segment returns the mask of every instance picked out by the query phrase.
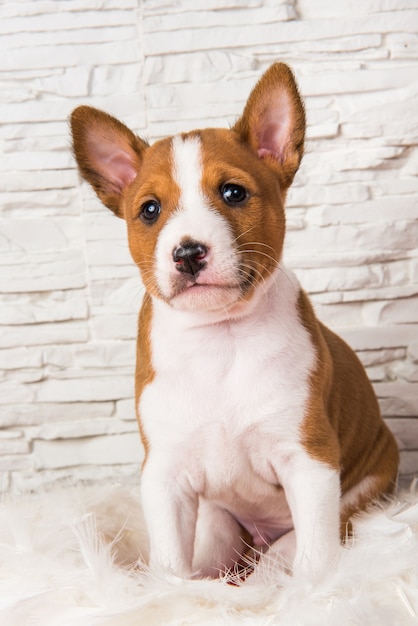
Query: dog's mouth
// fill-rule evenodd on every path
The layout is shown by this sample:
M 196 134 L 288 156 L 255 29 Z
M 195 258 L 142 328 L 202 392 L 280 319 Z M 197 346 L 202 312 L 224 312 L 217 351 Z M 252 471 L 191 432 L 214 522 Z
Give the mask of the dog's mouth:
M 246 269 L 244 273 L 237 268 L 235 276 L 231 276 L 222 280 L 208 280 L 204 272 L 194 276 L 176 276 L 171 285 L 171 293 L 169 299 L 170 304 L 175 308 L 179 309 L 194 310 L 203 310 L 212 311 L 221 309 L 225 310 L 239 301 L 247 298 L 251 290 L 256 281 L 256 275 L 255 271 Z
M 196 280 L 178 283 L 173 290 L 170 300 L 170 304 L 175 308 L 189 310 L 200 310 L 213 311 L 226 308 L 240 299 L 242 291 L 239 283 L 228 282 L 224 283 L 220 282 L 208 282 Z

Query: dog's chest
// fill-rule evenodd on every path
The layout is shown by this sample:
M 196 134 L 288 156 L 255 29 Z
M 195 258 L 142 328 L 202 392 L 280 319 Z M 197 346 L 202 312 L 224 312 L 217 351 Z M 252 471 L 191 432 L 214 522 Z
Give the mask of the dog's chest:
M 153 382 L 146 387 L 140 399 L 139 410 L 144 429 L 150 448 L 171 449 L 183 464 L 193 457 L 195 464 L 208 466 L 221 465 L 226 467 L 232 457 L 246 460 L 250 465 L 262 465 L 262 458 L 268 457 L 270 448 L 280 442 L 294 443 L 298 437 L 301 422 L 305 413 L 309 389 L 309 378 L 316 358 L 310 336 L 299 319 L 296 305 L 297 294 L 293 288 L 290 296 L 274 288 L 252 314 L 241 319 L 199 326 L 176 324 L 178 313 L 171 319 L 170 310 L 163 306 L 156 306 L 151 331 L 152 363 L 155 373 Z

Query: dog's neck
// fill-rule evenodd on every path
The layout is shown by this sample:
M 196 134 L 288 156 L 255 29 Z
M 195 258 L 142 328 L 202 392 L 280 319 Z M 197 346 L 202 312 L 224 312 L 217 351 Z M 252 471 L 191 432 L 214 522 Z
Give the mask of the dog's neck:
M 189 311 L 177 310 L 169 304 L 158 298 L 152 298 L 154 312 L 162 319 L 166 319 L 170 326 L 179 330 L 190 328 L 203 328 L 215 325 L 240 323 L 261 317 L 269 307 L 269 303 L 273 300 L 281 299 L 283 304 L 296 303 L 299 288 L 299 284 L 293 273 L 280 263 L 270 277 L 259 284 L 250 300 L 240 300 L 228 309 L 222 309 L 211 311 Z

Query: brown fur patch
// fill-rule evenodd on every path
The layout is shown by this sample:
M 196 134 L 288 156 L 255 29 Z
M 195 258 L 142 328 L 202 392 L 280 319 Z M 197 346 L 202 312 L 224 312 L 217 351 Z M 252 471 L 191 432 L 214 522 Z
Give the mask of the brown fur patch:
M 152 382 L 155 376 L 155 372 L 152 365 L 152 358 L 150 332 L 151 328 L 152 312 L 152 301 L 149 295 L 145 294 L 138 320 L 137 351 L 135 379 L 135 402 L 137 417 L 141 438 L 145 451 L 145 458 L 144 463 L 146 462 L 149 446 L 147 438 L 142 425 L 139 406 L 139 402 L 143 389 Z
M 302 426 L 302 443 L 311 456 L 340 470 L 342 495 L 369 476 L 375 479 L 366 491 L 359 495 L 355 502 L 342 512 L 342 523 L 344 527 L 349 517 L 357 511 L 361 510 L 373 499 L 384 493 L 391 492 L 396 480 L 399 458 L 397 446 L 393 436 L 381 417 L 379 407 L 372 386 L 362 365 L 353 350 L 340 338 L 318 321 L 314 314 L 312 306 L 305 293 L 301 290 L 298 305 L 301 321 L 310 334 L 317 353 L 317 362 L 310 381 L 309 407 Z

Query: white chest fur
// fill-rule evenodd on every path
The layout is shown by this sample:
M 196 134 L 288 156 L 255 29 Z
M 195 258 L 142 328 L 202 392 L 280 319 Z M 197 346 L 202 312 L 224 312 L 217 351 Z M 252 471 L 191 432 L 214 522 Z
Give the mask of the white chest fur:
M 289 463 L 294 452 L 300 450 L 300 428 L 305 412 L 309 389 L 309 377 L 315 362 L 315 352 L 309 335 L 298 318 L 297 305 L 299 286 L 291 274 L 280 267 L 267 289 L 260 292 L 251 312 L 236 319 L 210 323 L 197 315 L 176 311 L 161 302 L 154 302 L 151 337 L 153 366 L 156 373 L 154 380 L 143 392 L 139 407 L 144 430 L 153 459 L 178 481 L 186 480 L 195 492 L 215 501 L 230 512 L 246 526 L 254 522 L 260 528 L 264 523 L 276 526 L 271 536 L 276 536 L 289 525 L 289 512 L 281 490 L 276 487 L 281 481 L 276 468 Z

